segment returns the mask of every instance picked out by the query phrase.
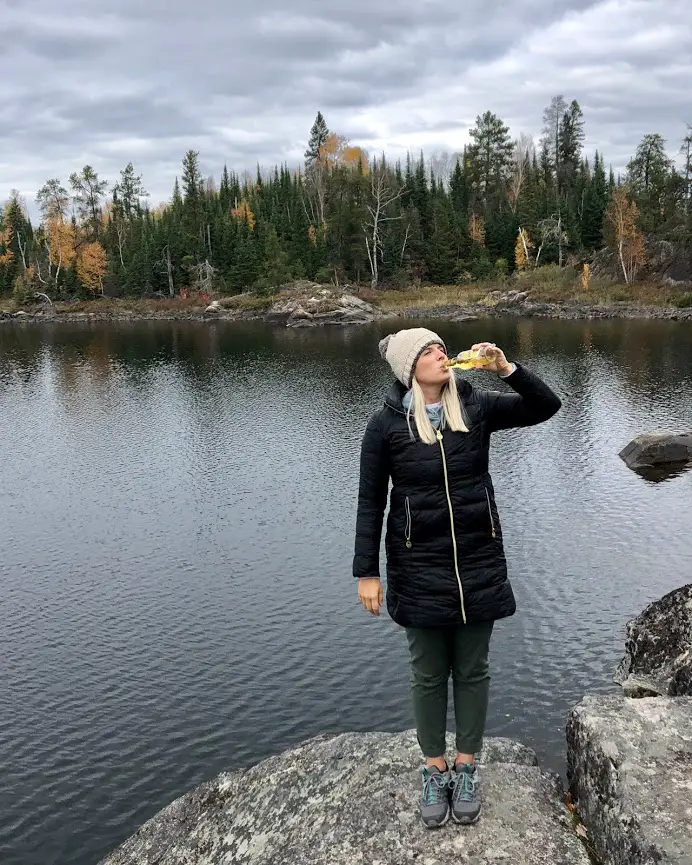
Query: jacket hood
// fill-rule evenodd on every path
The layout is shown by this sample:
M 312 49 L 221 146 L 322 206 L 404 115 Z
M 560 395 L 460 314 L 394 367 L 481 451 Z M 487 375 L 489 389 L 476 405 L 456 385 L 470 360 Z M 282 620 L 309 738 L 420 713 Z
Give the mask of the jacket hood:
M 395 380 L 385 396 L 384 401 L 385 405 L 395 411 L 402 414 L 406 413 L 403 403 L 403 398 L 408 391 L 400 381 Z M 463 400 L 467 394 L 471 386 L 465 378 L 455 371 L 454 373 L 456 380 L 458 391 Z

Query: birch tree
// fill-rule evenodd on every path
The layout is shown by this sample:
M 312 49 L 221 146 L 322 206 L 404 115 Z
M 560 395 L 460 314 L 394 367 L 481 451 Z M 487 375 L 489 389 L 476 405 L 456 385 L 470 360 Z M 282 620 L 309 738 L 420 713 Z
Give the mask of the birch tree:
M 371 288 L 376 289 L 379 281 L 379 262 L 383 251 L 382 232 L 383 225 L 388 222 L 402 219 L 402 214 L 391 214 L 390 206 L 401 197 L 405 190 L 403 186 L 397 191 L 393 189 L 387 168 L 383 161 L 379 164 L 375 162 L 370 172 L 369 183 L 369 199 L 366 205 L 368 217 L 363 226 L 363 230 L 371 275 Z
M 636 203 L 630 200 L 624 189 L 617 189 L 612 196 L 606 212 L 606 221 L 609 226 L 612 240 L 617 250 L 624 279 L 627 284 L 634 282 L 639 270 L 646 262 L 646 252 L 643 236 L 637 227 L 638 209 Z

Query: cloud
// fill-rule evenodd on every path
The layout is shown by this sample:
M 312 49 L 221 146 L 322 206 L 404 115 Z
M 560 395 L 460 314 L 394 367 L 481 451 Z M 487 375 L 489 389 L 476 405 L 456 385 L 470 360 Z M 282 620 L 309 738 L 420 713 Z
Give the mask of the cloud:
M 661 132 L 674 156 L 692 118 L 688 87 L 692 77 L 692 21 L 687 0 L 527 0 L 520 5 L 482 0 L 356 0 L 330 8 L 323 0 L 258 0 L 241 8 L 224 0 L 118 0 L 5 0 L 0 36 L 0 201 L 15 187 L 30 201 L 48 176 L 63 178 L 88 163 L 112 182 L 131 159 L 156 202 L 168 198 L 185 150 L 200 149 L 203 171 L 218 176 L 224 163 L 239 171 L 283 161 L 300 163 L 315 112 L 322 109 L 330 127 L 370 150 L 404 157 L 406 150 L 461 150 L 477 115 L 490 109 L 508 123 L 513 133 L 540 135 L 543 109 L 555 93 L 579 100 L 585 115 L 588 153 L 598 148 L 618 171 L 624 167 L 644 133 Z

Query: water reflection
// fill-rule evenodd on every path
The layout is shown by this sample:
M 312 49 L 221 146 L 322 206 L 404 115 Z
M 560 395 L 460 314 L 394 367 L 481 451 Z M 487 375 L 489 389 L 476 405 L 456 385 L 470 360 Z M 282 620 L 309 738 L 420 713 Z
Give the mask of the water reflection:
M 51 862 L 90 865 L 172 798 L 214 773 L 259 759 L 316 733 L 349 729 L 400 729 L 411 724 L 405 647 L 400 630 L 384 619 L 372 622 L 359 611 L 350 572 L 360 438 L 368 417 L 380 404 L 391 378 L 377 351 L 378 339 L 400 323 L 385 321 L 366 328 L 299 330 L 251 324 L 158 322 L 0 328 L 0 439 L 5 443 L 0 526 L 0 647 L 4 661 L 0 707 L 0 760 L 5 771 L 0 796 L 0 850 L 9 865 Z M 677 586 L 690 564 L 689 508 L 692 472 L 677 472 L 663 480 L 634 475 L 617 454 L 633 437 L 656 427 L 687 429 L 692 425 L 692 347 L 689 324 L 664 322 L 429 321 L 455 352 L 487 338 L 544 375 L 564 399 L 563 412 L 541 428 L 497 435 L 491 457 L 519 614 L 498 627 L 492 654 L 494 677 L 488 732 L 518 738 L 537 748 L 546 767 L 563 769 L 565 713 L 586 692 L 612 692 L 611 674 L 621 654 L 625 622 L 652 600 Z

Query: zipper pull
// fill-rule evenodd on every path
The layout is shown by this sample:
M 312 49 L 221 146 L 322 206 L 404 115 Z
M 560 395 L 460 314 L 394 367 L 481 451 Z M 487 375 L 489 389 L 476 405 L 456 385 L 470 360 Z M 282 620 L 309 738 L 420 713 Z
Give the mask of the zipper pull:
M 443 436 L 441 430 L 437 429 L 436 432 L 436 436 L 438 441 L 442 442 L 443 438 Z

